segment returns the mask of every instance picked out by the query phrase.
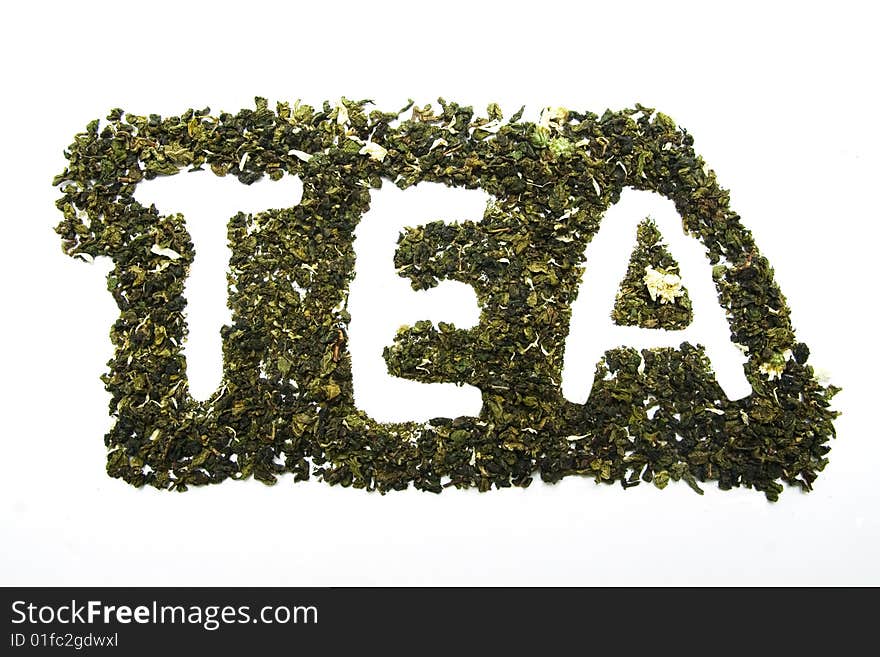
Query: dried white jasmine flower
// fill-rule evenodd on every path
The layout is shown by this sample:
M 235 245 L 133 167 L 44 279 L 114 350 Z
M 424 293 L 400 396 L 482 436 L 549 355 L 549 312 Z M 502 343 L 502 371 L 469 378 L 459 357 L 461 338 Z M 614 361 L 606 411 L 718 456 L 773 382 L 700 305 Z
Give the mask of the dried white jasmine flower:
M 538 124 L 541 128 L 549 130 L 552 124 L 556 124 L 553 126 L 559 128 L 558 124 L 565 121 L 567 119 L 569 112 L 566 108 L 560 107 L 548 107 L 543 109 Z
M 151 253 L 174 260 L 180 259 L 181 255 L 173 249 L 160 247 L 158 244 L 154 244 L 150 249 Z
M 380 145 L 368 140 L 360 150 L 358 154 L 367 155 L 371 158 L 380 162 L 383 161 L 388 151 Z
M 786 366 L 787 361 L 791 358 L 792 354 L 791 350 L 784 351 L 786 352 L 774 354 L 768 362 L 762 363 L 759 367 L 759 371 L 771 380 L 779 379 Z
M 644 281 L 652 301 L 656 300 L 659 296 L 661 303 L 675 303 L 676 298 L 683 296 L 684 292 L 681 279 L 678 275 L 654 269 L 650 266 L 645 266 L 645 272 Z
M 346 125 L 349 121 L 349 114 L 347 108 L 340 102 L 337 107 L 337 114 L 336 118 L 338 126 Z

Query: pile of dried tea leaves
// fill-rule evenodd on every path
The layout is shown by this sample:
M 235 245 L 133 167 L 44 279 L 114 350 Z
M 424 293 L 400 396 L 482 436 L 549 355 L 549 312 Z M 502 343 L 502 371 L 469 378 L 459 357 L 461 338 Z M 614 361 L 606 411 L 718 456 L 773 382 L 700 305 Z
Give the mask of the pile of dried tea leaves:
M 649 480 L 662 489 L 670 479 L 758 489 L 775 501 L 785 482 L 808 490 L 825 465 L 835 414 L 828 404 L 836 388 L 819 384 L 808 361 L 809 349 L 795 340 L 785 299 L 774 281 L 771 267 L 728 204 L 728 194 L 692 147 L 692 137 L 668 117 L 647 107 L 595 114 L 548 107 L 537 124 L 521 120 L 522 110 L 506 121 L 494 103 L 483 117 L 453 101 L 383 113 L 366 101 L 293 105 L 257 99 L 255 108 L 212 116 L 208 109 L 167 117 L 110 113 L 105 124 L 93 120 L 66 151 L 68 166 L 54 181 L 63 194 L 56 204 L 65 217 L 57 228 L 67 254 L 88 259 L 106 256 L 114 261 L 107 285 L 121 311 L 110 333 L 116 351 L 104 378 L 115 423 L 106 436 L 109 474 L 134 484 L 176 489 L 250 476 L 271 484 L 282 474 L 383 491 L 414 487 L 439 493 L 445 486 L 489 488 L 528 485 L 536 472 L 547 482 L 578 473 L 628 487 Z M 728 315 L 732 339 L 748 353 L 745 373 L 754 393 L 736 402 L 724 397 L 701 346 L 639 351 L 623 347 L 606 352 L 586 405 L 567 402 L 560 390 L 563 349 L 587 247 L 606 211 L 626 187 L 654 191 L 674 201 L 686 231 L 707 247 L 720 303 Z M 468 383 L 481 389 L 484 404 L 479 417 L 440 418 L 421 423 L 378 423 L 355 407 L 347 339 L 347 295 L 354 268 L 353 232 L 370 203 L 371 190 L 390 183 L 404 189 L 424 181 L 484 190 L 493 197 L 481 222 L 429 223 L 403 233 L 394 262 L 416 290 L 457 279 L 474 287 L 482 310 L 478 326 L 466 330 L 423 322 L 402 329 L 384 354 L 391 373 L 419 381 Z M 161 214 L 135 201 L 134 190 L 143 179 L 205 169 L 247 183 L 294 174 L 303 180 L 303 198 L 297 206 L 228 220 L 230 325 L 223 328 L 224 377 L 219 389 L 203 403 L 190 397 L 182 348 L 187 335 L 183 287 L 195 251 L 182 214 Z M 684 321 L 689 308 L 679 296 L 666 315 L 655 315 L 660 325 Z M 658 242 L 646 235 L 639 243 L 647 257 Z
M 652 219 L 646 219 L 637 228 L 637 245 L 631 256 L 627 272 L 618 292 L 612 314 L 613 321 L 620 325 L 656 329 L 678 330 L 688 327 L 693 319 L 692 303 L 679 275 L 679 266 L 662 242 L 660 233 Z

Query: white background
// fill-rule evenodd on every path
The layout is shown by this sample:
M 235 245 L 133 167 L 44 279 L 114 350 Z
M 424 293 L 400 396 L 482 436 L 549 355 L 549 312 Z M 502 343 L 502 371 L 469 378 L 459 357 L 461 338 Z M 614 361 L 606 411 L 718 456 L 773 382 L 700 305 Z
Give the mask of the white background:
M 481 3 L 448 1 L 433 3 L 311 3 L 131 2 L 94 3 L 12 3 L 4 8 L 0 39 L 3 71 L 2 132 L 2 377 L 0 533 L 2 585 L 683 584 L 880 584 L 880 481 L 876 370 L 878 122 L 876 20 L 870 3 L 738 3 L 722 10 L 705 3 L 598 3 Z M 799 336 L 812 350 L 811 362 L 832 371 L 832 381 L 844 387 L 830 463 L 810 495 L 788 488 L 776 505 L 750 490 L 720 491 L 710 485 L 702 498 L 680 484 L 661 491 L 645 485 L 626 491 L 575 478 L 522 490 L 376 494 L 284 479 L 272 489 L 254 481 L 225 483 L 180 494 L 135 488 L 106 476 L 103 437 L 110 421 L 100 376 L 111 353 L 108 331 L 117 313 L 104 281 L 105 266 L 72 260 L 61 253 L 51 179 L 65 164 L 62 151 L 87 122 L 118 106 L 136 113 L 178 114 L 190 106 L 232 111 L 251 106 L 254 95 L 316 103 L 341 96 L 374 99 L 383 110 L 444 97 L 481 108 L 494 99 L 510 114 L 525 102 L 534 117 L 545 104 L 601 111 L 641 103 L 661 109 L 686 128 L 775 269 Z M 456 307 L 434 307 L 439 319 Z

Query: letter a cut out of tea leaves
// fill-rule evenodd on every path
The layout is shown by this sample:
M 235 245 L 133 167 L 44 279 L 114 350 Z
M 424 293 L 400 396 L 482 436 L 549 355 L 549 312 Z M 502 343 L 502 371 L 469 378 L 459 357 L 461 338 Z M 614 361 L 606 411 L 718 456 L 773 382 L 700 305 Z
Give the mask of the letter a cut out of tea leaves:
M 699 492 L 702 482 L 756 489 L 775 501 L 786 483 L 808 491 L 826 464 L 835 413 L 829 405 L 836 388 L 819 383 L 809 362 L 809 348 L 795 338 L 786 301 L 771 270 L 686 131 L 661 112 L 643 106 L 601 114 L 546 107 L 537 123 L 521 120 L 521 110 L 506 120 L 495 103 L 484 114 L 447 100 L 386 113 L 366 101 L 275 104 L 258 97 L 254 108 L 231 113 L 189 109 L 178 116 L 136 115 L 117 109 L 87 125 L 65 152 L 68 167 L 53 182 L 60 188 L 58 233 L 69 256 L 113 259 L 107 285 L 120 311 L 110 331 L 115 352 L 103 377 L 115 422 L 105 437 L 108 473 L 135 485 L 177 490 L 249 476 L 271 485 L 283 474 L 383 492 L 410 487 L 439 493 L 445 487 L 499 488 L 578 475 L 628 487 L 651 481 L 657 488 L 682 480 Z M 586 405 L 567 402 L 560 389 L 564 347 L 586 247 L 624 188 L 650 189 L 674 201 L 686 230 L 705 246 L 732 338 L 749 355 L 744 370 L 753 393 L 741 400 L 726 399 L 700 346 L 636 351 L 625 346 L 609 350 L 595 367 L 597 374 Z M 384 352 L 390 372 L 412 380 L 464 383 L 480 388 L 483 404 L 479 416 L 381 424 L 356 407 L 353 396 L 346 302 L 354 266 L 353 231 L 370 206 L 371 191 L 389 183 L 404 189 L 424 182 L 485 190 L 492 198 L 480 222 L 432 223 L 403 232 L 393 262 L 416 290 L 454 279 L 473 286 L 482 312 L 477 326 L 468 329 L 422 321 L 402 330 Z M 181 172 L 234 177 L 244 184 L 292 173 L 303 181 L 302 202 L 292 207 L 216 219 L 225 222 L 230 249 L 228 301 L 233 320 L 222 329 L 224 368 L 221 386 L 204 402 L 190 396 L 183 347 L 187 334 L 183 289 L 195 252 L 185 217 L 141 205 L 134 196 L 140 181 Z M 658 326 L 690 319 L 684 293 L 678 296 L 673 265 L 644 223 L 636 253 L 649 261 L 632 284 L 656 306 Z

